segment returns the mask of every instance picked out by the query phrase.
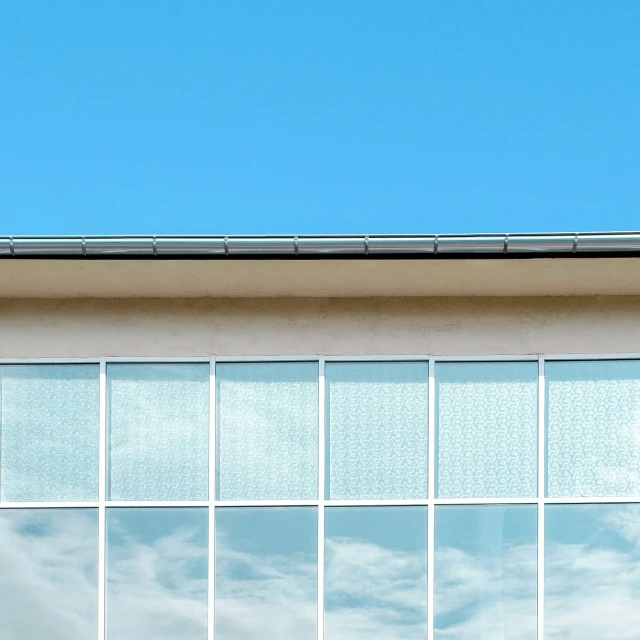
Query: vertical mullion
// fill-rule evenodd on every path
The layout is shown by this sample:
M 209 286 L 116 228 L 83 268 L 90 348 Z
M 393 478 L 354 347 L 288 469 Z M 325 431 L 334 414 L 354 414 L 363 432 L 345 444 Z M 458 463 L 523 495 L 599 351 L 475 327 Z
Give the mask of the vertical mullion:
M 104 640 L 105 636 L 106 586 L 106 574 L 105 570 L 106 558 L 106 476 L 107 471 L 106 448 L 106 419 L 107 407 L 106 396 L 107 392 L 106 375 L 106 360 L 101 358 L 99 368 L 99 469 L 98 524 L 98 640 Z
M 434 567 L 435 545 L 435 460 L 435 363 L 434 358 L 430 356 L 429 361 L 428 406 L 428 495 L 427 552 L 427 573 L 428 583 L 427 592 L 428 638 L 434 639 Z
M 540 355 L 539 360 L 538 389 L 538 501 L 537 570 L 537 640 L 543 640 L 544 634 L 544 581 L 545 541 L 545 506 L 544 502 L 546 482 L 546 458 L 545 419 L 545 364 L 544 357 Z
M 208 494 L 208 608 L 208 640 L 213 640 L 215 633 L 214 625 L 215 619 L 215 604 L 214 600 L 215 592 L 215 510 L 214 503 L 216 495 L 216 439 L 217 435 L 216 412 L 216 383 L 215 360 L 213 356 L 210 360 L 209 391 L 210 396 L 209 419 L 209 458 L 208 471 L 209 475 Z
M 320 357 L 318 362 L 319 368 L 318 399 L 318 494 L 319 501 L 318 506 L 318 545 L 317 549 L 318 561 L 318 583 L 317 588 L 318 592 L 317 613 L 317 640 L 323 640 L 324 636 L 324 538 L 325 476 L 325 357 Z

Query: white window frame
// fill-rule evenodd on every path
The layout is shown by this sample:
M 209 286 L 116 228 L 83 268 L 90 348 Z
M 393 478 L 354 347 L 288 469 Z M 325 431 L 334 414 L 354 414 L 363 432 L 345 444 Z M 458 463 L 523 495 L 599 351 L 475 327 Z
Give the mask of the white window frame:
M 640 353 L 622 354 L 521 354 L 457 356 L 426 355 L 305 355 L 162 357 L 40 358 L 0 358 L 0 365 L 94 364 L 99 366 L 100 411 L 99 430 L 99 492 L 97 501 L 69 502 L 0 502 L 0 509 L 95 508 L 98 513 L 98 640 L 105 640 L 106 572 L 106 507 L 208 507 L 208 640 L 215 640 L 215 511 L 216 507 L 284 506 L 315 506 L 318 511 L 318 573 L 317 640 L 324 640 L 324 519 L 326 506 L 423 506 L 427 508 L 427 569 L 428 573 L 427 602 L 428 639 L 434 638 L 434 530 L 436 505 L 504 505 L 527 504 L 537 506 L 537 640 L 544 640 L 544 510 L 546 504 L 597 504 L 640 503 L 640 497 L 549 498 L 545 496 L 546 431 L 545 418 L 545 363 L 555 361 L 640 360 Z M 325 365 L 329 362 L 428 362 L 429 379 L 428 386 L 428 497 L 423 499 L 365 500 L 325 500 Z M 112 363 L 151 364 L 176 363 L 208 363 L 210 403 L 209 414 L 209 470 L 208 499 L 201 501 L 138 501 L 106 500 L 107 445 L 107 366 Z M 265 363 L 269 362 L 313 362 L 318 364 L 318 499 L 312 500 L 216 500 L 216 363 Z M 435 498 L 435 365 L 441 362 L 502 362 L 538 362 L 538 495 L 534 498 L 453 498 Z

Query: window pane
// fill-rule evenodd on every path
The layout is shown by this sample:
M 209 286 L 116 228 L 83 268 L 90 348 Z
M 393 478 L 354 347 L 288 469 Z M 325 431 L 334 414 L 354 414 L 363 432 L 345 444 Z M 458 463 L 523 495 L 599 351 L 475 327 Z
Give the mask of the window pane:
M 545 371 L 547 390 L 547 435 L 548 495 L 552 497 L 627 496 L 640 496 L 640 440 L 638 426 L 640 415 L 640 361 L 601 361 L 597 362 L 554 362 L 546 364 Z
M 108 367 L 108 393 L 110 456 L 110 498 L 125 500 L 207 500 L 208 494 L 209 364 L 134 364 L 130 365 L 112 365 Z
M 436 365 L 437 466 L 437 496 L 449 498 L 492 498 L 533 497 L 537 496 L 538 402 L 538 364 L 534 363 L 493 362 L 489 363 L 449 363 Z
M 218 414 L 218 497 L 224 500 L 265 499 L 316 499 L 318 495 L 318 363 L 261 363 L 257 364 L 225 364 L 216 366 Z
M 258 638 L 273 638 L 279 640 L 316 640 L 317 612 L 317 509 L 313 507 L 289 508 L 219 508 L 216 511 L 215 630 L 216 640 L 254 640 Z
M 95 365 L 39 365 L 19 366 L 11 365 L 0 368 L 1 384 L 1 453 L 2 467 L 0 483 L 1 499 L 7 501 L 61 501 L 98 500 L 99 414 L 99 367 Z
M 0 637 L 4 640 L 88 640 L 97 638 L 98 586 L 97 582 L 98 548 L 98 521 L 97 510 L 81 509 L 2 509 L 0 514 Z
M 133 640 L 145 638 L 156 640 L 207 640 L 208 515 L 207 508 L 108 508 L 107 512 L 106 609 L 106 636 L 108 640 Z
M 349 640 L 353 639 L 384 640 L 392 638 L 418 640 L 427 638 L 426 604 L 427 592 L 427 509 L 423 507 L 333 507 L 325 510 L 325 639 L 330 640 Z
M 326 453 L 329 471 L 327 478 L 326 497 L 336 499 L 390 499 L 427 497 L 428 433 L 428 364 L 423 362 L 397 363 L 331 363 L 326 365 L 326 413 L 327 427 Z
M 444 640 L 463 638 L 478 638 L 496 640 L 535 640 L 537 632 L 537 508 L 533 505 L 492 506 L 437 506 L 435 525 L 435 612 L 435 637 Z
M 611 638 L 618 640 L 637 640 L 640 627 L 640 505 L 601 504 L 597 505 L 546 505 L 545 510 L 545 640 L 558 640 L 562 639 L 599 640 Z

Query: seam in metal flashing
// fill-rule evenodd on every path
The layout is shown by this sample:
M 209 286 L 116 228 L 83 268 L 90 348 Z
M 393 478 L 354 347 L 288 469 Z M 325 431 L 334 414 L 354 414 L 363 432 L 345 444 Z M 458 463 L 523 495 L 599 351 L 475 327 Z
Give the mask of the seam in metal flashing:
M 64 259 L 230 259 L 383 259 L 388 258 L 457 259 L 472 258 L 609 257 L 640 256 L 640 232 L 576 233 L 563 233 L 387 235 L 364 235 L 216 236 L 70 236 L 62 237 L 8 236 L 0 237 L 0 259 L 30 259 L 37 258 Z

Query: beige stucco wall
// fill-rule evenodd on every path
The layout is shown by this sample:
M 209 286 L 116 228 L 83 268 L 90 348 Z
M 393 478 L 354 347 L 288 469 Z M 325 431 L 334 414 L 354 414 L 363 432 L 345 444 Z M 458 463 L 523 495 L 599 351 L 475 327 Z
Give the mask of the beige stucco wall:
M 277 299 L 114 300 L 98 299 L 52 300 L 0 300 L 0 357 L 190 356 L 217 355 L 280 355 L 305 354 L 347 355 L 404 354 L 465 355 L 588 353 L 640 353 L 640 297 L 550 298 L 441 298 Z

